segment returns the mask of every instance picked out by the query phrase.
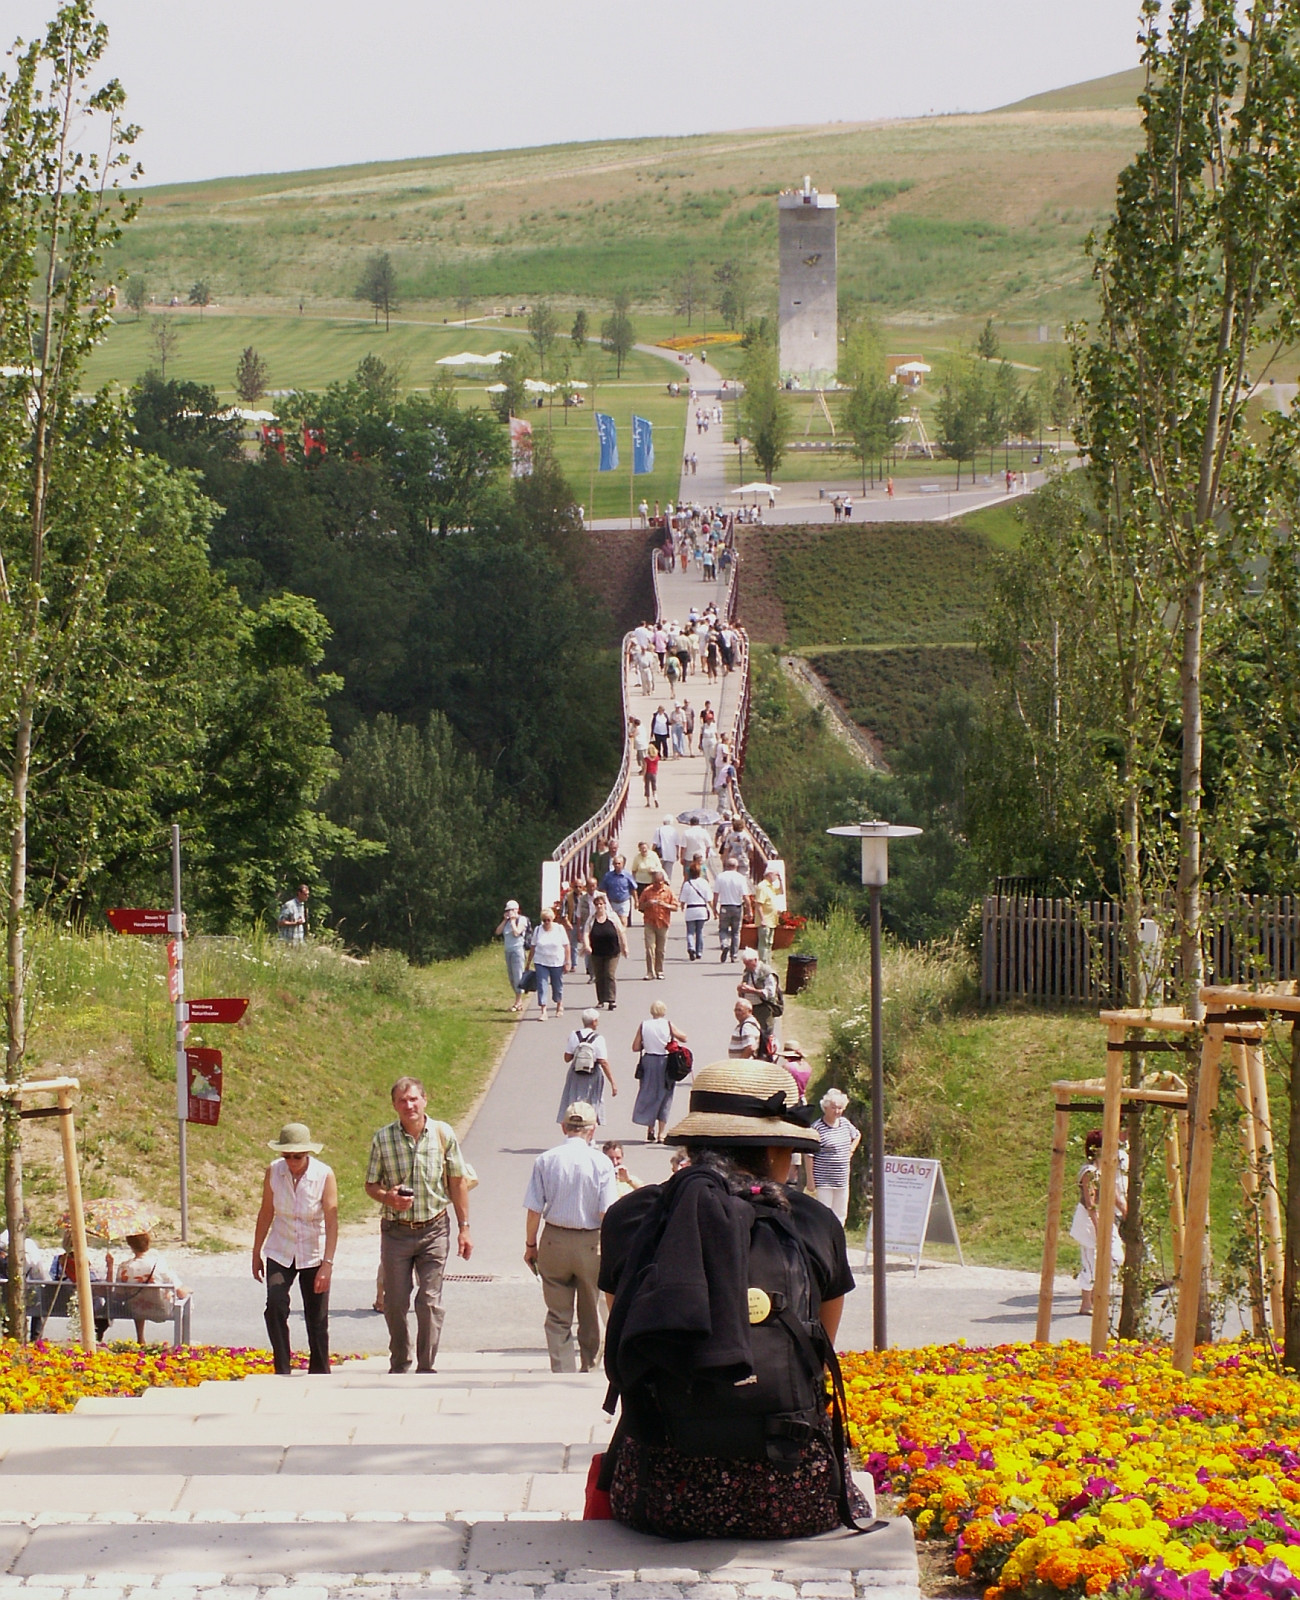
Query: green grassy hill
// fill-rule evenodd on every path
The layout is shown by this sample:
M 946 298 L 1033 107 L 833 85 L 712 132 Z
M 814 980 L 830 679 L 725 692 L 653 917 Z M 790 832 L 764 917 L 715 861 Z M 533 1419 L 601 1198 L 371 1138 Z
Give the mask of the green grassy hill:
M 1025 98 L 998 109 L 1003 111 L 1026 112 L 1034 111 L 1067 112 L 1085 109 L 1111 109 L 1132 107 L 1145 85 L 1145 68 L 1138 66 L 1105 76 Z
M 883 314 L 966 315 L 1057 322 L 1087 306 L 1090 291 L 1078 244 L 1111 203 L 1116 175 L 1136 145 L 1137 111 L 1118 96 L 1097 109 L 1088 104 L 914 120 L 603 142 L 440 157 L 146 189 L 142 214 L 117 251 L 116 278 L 143 273 L 160 305 L 206 278 L 219 300 L 334 309 L 351 298 L 368 255 L 386 249 L 393 257 L 405 305 L 456 314 L 488 315 L 544 294 L 597 305 L 624 288 L 641 307 L 672 313 L 684 269 L 694 261 L 703 289 L 719 262 L 733 257 L 747 268 L 755 305 L 770 300 L 775 285 L 776 193 L 811 173 L 817 185 L 840 194 L 840 293 Z
M 224 1101 L 219 1126 L 189 1129 L 190 1217 L 193 1238 L 213 1246 L 246 1241 L 248 1224 L 257 1207 L 268 1141 L 287 1120 L 308 1121 L 338 1176 L 341 1216 L 353 1221 L 374 1211 L 362 1190 L 371 1131 L 390 1118 L 388 1088 L 403 1073 L 420 1076 L 428 1087 L 431 1113 L 454 1122 L 468 1111 L 509 1035 L 508 991 L 498 948 L 424 969 L 409 968 L 402 957 L 379 951 L 368 963 L 351 962 L 326 946 L 292 947 L 260 937 L 192 940 L 186 959 L 189 993 L 250 996 L 252 1002 L 240 1026 L 192 1030 L 191 1042 L 224 1050 Z M 106 934 L 86 935 L 45 927 L 34 936 L 35 1005 L 27 1075 L 33 1078 L 71 1072 L 82 1081 L 77 1117 L 84 1189 L 88 1199 L 107 1193 L 140 1198 L 161 1212 L 164 1236 L 173 1232 L 178 1214 L 173 1032 L 161 942 Z M 24 1126 L 26 1185 L 36 1234 L 45 1241 L 57 1238 L 56 1219 L 64 1205 L 57 1133 L 47 1121 Z

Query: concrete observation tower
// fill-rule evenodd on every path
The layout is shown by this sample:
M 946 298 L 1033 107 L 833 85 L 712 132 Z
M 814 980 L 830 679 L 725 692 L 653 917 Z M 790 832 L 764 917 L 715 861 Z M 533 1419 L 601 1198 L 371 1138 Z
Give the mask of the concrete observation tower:
M 838 362 L 837 285 L 836 252 L 837 195 L 818 192 L 805 175 L 802 189 L 784 191 L 778 196 L 779 228 L 779 359 L 781 377 L 809 390 L 835 385 Z

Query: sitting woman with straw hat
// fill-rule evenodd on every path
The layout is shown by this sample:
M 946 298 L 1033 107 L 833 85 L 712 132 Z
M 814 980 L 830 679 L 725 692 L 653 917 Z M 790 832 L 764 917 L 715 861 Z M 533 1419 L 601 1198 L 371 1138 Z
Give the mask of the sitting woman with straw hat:
M 830 1210 L 789 1187 L 792 1157 L 818 1148 L 809 1126 L 817 1108 L 801 1106 L 790 1074 L 778 1064 L 728 1060 L 696 1070 L 687 1117 L 668 1132 L 666 1143 L 685 1147 L 690 1161 L 663 1185 L 646 1185 L 609 1208 L 602 1225 L 600 1285 L 611 1302 L 606 1338 L 606 1371 L 622 1412 L 599 1478 L 614 1518 L 640 1531 L 674 1539 L 805 1537 L 857 1522 L 871 1508 L 850 1473 L 846 1450 L 844 1390 L 833 1346 L 845 1294 L 854 1288 L 842 1226 Z
M 312 1141 L 308 1125 L 290 1122 L 268 1146 L 281 1156 L 266 1169 L 252 1252 L 253 1277 L 267 1284 L 265 1320 L 277 1374 L 288 1375 L 292 1369 L 289 1329 L 290 1294 L 295 1277 L 299 1280 L 309 1344 L 309 1373 L 329 1373 L 328 1313 L 329 1293 L 338 1232 L 338 1198 L 334 1171 L 316 1158 L 323 1145 Z

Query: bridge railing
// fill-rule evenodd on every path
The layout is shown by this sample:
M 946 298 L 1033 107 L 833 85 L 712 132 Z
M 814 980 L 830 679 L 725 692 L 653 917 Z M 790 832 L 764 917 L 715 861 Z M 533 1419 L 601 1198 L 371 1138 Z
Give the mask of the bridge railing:
M 618 774 L 602 807 L 570 834 L 553 851 L 552 860 L 559 864 L 559 877 L 564 882 L 586 874 L 599 844 L 618 838 L 626 815 L 632 772 L 632 748 L 627 732 L 631 710 L 628 698 L 631 680 L 627 667 L 632 636 L 629 631 L 622 639 L 620 661 L 623 754 Z M 739 646 L 734 669 L 742 686 L 730 721 L 729 742 L 738 775 L 743 768 L 751 701 L 748 634 L 734 622 L 738 594 L 737 571 L 739 557 L 733 553 L 727 590 L 720 613 L 735 629 Z M 770 859 L 779 859 L 779 851 L 745 805 L 737 778 L 731 782 L 727 809 L 741 816 L 751 840 L 751 876 L 760 879 Z M 664 614 L 659 585 L 660 567 L 658 550 L 651 557 L 657 617 Z

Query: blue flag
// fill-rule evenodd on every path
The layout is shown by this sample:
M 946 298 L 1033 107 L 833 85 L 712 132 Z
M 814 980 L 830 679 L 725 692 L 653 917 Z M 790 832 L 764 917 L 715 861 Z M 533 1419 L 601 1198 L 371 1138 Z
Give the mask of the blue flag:
M 616 469 L 619 464 L 616 424 L 611 415 L 596 412 L 595 419 L 600 447 L 600 458 L 598 470 L 603 473 Z
M 633 456 L 633 475 L 640 475 L 652 473 L 654 466 L 653 424 L 648 420 L 634 414 L 632 418 Z

